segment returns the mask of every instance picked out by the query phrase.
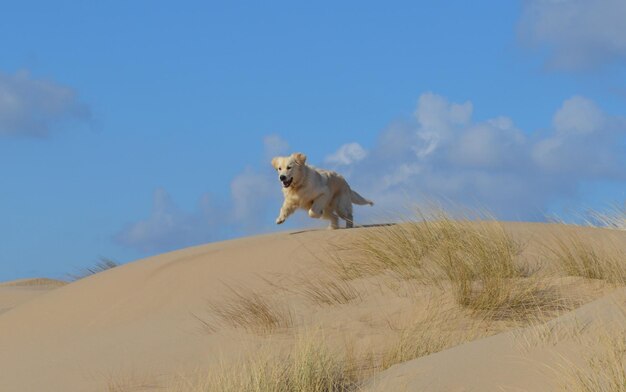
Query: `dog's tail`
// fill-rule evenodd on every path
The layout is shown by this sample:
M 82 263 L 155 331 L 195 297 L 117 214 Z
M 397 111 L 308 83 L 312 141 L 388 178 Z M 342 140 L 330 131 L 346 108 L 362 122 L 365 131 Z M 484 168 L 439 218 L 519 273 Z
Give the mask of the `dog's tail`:
M 353 204 L 362 205 L 373 205 L 375 204 L 371 201 L 366 199 L 359 194 L 355 191 L 351 189 L 351 201 Z

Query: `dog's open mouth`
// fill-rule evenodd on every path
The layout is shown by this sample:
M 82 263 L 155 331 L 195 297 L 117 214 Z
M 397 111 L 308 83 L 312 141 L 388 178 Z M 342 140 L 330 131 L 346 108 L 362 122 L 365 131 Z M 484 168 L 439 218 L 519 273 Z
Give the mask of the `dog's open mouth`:
M 293 177 L 287 180 L 282 181 L 282 183 L 284 188 L 288 188 L 291 184 L 293 180 Z

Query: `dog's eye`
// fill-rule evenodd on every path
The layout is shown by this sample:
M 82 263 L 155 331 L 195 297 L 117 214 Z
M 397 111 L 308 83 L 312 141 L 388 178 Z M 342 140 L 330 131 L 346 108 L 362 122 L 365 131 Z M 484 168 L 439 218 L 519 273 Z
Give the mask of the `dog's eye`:
M 292 166 L 287 166 L 287 170 L 290 170 Z
M 281 166 L 280 168 L 279 166 L 278 170 L 282 170 Z

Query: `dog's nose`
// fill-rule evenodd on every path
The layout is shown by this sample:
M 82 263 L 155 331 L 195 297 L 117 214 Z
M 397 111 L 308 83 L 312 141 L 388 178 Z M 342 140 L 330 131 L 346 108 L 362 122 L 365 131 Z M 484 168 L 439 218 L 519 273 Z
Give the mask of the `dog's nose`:
M 286 180 L 287 177 L 285 175 L 281 175 L 280 174 L 279 179 L 282 181 Z

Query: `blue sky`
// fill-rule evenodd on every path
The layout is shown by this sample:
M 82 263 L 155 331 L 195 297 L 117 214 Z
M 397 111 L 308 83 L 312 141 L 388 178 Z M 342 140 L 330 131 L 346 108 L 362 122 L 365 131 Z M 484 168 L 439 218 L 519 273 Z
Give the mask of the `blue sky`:
M 110 1 L 106 2 L 36 1 L 4 2 L 0 26 L 0 164 L 3 171 L 0 192 L 0 280 L 37 276 L 62 277 L 105 257 L 124 262 L 176 248 L 233 237 L 313 224 L 300 213 L 279 229 L 273 223 L 281 201 L 280 187 L 268 162 L 273 154 L 305 151 L 311 164 L 341 170 L 360 193 L 378 203 L 373 209 L 357 208 L 356 219 L 372 221 L 391 213 L 396 206 L 426 197 L 441 197 L 470 205 L 488 207 L 504 219 L 537 220 L 548 214 L 625 202 L 624 138 L 626 131 L 626 6 L 623 0 L 529 0 L 509 1 L 314 2 L 202 2 Z

